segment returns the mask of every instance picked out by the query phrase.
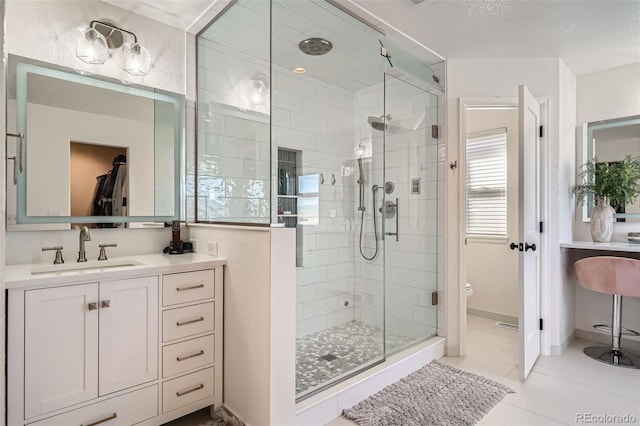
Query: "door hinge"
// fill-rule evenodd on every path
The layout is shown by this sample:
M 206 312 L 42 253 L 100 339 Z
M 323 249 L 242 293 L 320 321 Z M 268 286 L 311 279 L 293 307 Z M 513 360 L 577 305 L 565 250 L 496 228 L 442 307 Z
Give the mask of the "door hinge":
M 438 139 L 439 135 L 439 130 L 438 125 L 434 125 L 436 124 L 432 125 L 431 130 L 432 138 L 434 139 Z
M 539 320 L 539 330 L 542 331 L 543 329 L 543 320 L 541 317 Z
M 434 306 L 438 304 L 438 295 L 437 291 L 433 291 L 431 295 L 431 302 L 432 306 Z
M 543 127 L 541 124 L 539 127 L 539 137 L 543 138 L 542 137 L 544 136 Z
M 540 221 L 539 224 L 539 233 L 543 233 L 544 231 L 544 226 L 542 221 Z

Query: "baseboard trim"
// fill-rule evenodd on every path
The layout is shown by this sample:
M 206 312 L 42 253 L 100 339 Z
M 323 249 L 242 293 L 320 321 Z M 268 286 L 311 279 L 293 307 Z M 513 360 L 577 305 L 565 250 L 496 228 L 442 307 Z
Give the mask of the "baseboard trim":
M 518 324 L 519 322 L 518 317 L 511 316 L 478 309 L 467 307 L 467 314 L 485 318 L 493 320 L 505 322 L 513 324 Z
M 606 345 L 611 345 L 611 336 L 604 333 L 600 333 L 588 330 L 575 329 L 575 337 L 578 338 L 599 343 Z M 640 352 L 640 342 L 639 340 L 622 337 L 620 345 L 622 349 L 628 349 L 633 351 Z
M 575 330 L 559 345 L 551 345 L 550 348 L 550 355 L 555 356 L 560 356 L 569 346 L 574 339 L 575 341 L 576 335 L 576 330 Z

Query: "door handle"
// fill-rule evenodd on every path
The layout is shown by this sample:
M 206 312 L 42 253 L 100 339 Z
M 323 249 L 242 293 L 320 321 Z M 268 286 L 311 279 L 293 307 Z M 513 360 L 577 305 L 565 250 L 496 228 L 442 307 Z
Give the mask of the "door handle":
M 10 137 L 14 137 L 18 139 L 18 143 L 15 157 L 7 157 L 8 160 L 14 160 L 14 165 L 13 169 L 14 171 L 13 175 L 14 185 L 17 185 L 18 174 L 21 174 L 23 171 L 23 158 L 22 153 L 23 149 L 24 133 L 21 132 L 17 133 L 11 133 L 9 132 L 5 134 Z
M 519 251 L 523 251 L 523 244 L 521 243 L 516 243 L 512 242 L 509 246 L 509 247 L 511 250 L 515 250 L 518 249 Z
M 524 247 L 526 252 L 527 251 L 530 249 L 533 251 L 536 251 L 536 247 L 537 248 L 535 243 L 530 244 L 526 242 Z

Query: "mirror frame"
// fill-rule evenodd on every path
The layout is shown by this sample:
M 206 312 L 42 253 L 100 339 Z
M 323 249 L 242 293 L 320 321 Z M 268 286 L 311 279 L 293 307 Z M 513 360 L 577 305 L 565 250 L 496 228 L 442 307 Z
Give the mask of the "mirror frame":
M 16 81 L 16 102 L 17 132 L 25 134 L 22 143 L 17 150 L 17 156 L 22 162 L 22 172 L 17 173 L 16 196 L 16 221 L 17 225 L 26 224 L 94 223 L 164 222 L 168 222 L 180 219 L 181 207 L 181 197 L 182 149 L 184 134 L 184 95 L 139 86 L 135 87 L 123 84 L 119 81 L 96 75 L 83 75 L 74 73 L 70 70 L 50 64 L 46 64 L 10 54 L 15 59 Z M 173 106 L 174 128 L 174 215 L 144 216 L 27 216 L 27 196 L 26 191 L 28 167 L 25 154 L 28 141 L 27 126 L 27 73 L 37 74 L 43 76 L 91 86 L 169 103 Z M 7 185 L 13 184 L 11 180 L 7 178 Z
M 581 166 L 594 159 L 595 147 L 594 131 L 599 130 L 626 126 L 640 124 L 640 114 L 634 116 L 630 116 L 597 121 L 584 123 L 580 129 L 582 133 L 582 150 L 581 163 L 576 169 L 577 180 L 579 177 Z M 583 222 L 590 222 L 590 215 L 593 208 L 593 196 L 589 196 L 582 207 L 582 218 Z M 640 213 L 616 213 L 613 218 L 640 218 Z

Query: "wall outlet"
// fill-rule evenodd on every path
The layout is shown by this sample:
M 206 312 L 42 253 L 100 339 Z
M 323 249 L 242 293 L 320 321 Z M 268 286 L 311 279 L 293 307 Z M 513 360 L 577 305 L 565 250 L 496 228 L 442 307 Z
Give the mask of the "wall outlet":
M 212 256 L 218 256 L 218 243 L 213 241 L 208 241 L 207 246 L 208 254 Z
M 188 241 L 192 244 L 192 248 L 193 252 L 198 252 L 197 247 L 197 240 L 193 239 L 191 239 Z

